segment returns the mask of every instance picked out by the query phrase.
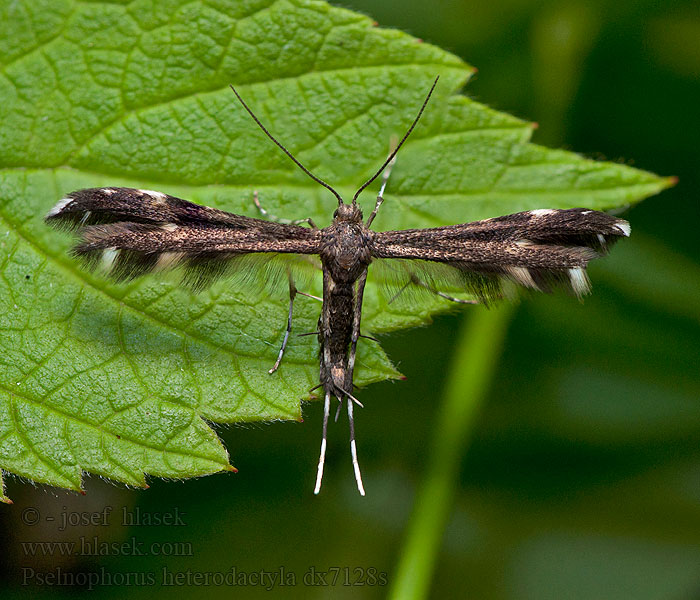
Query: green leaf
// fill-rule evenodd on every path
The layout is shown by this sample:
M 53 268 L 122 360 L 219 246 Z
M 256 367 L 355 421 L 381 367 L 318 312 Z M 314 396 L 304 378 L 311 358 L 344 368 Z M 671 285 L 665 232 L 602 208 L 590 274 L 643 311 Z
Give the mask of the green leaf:
M 280 371 L 268 376 L 285 328 L 286 289 L 271 295 L 256 289 L 237 289 L 225 281 L 194 297 L 171 282 L 150 278 L 128 285 L 115 285 L 84 271 L 67 255 L 70 239 L 45 227 L 41 217 L 63 194 L 83 187 L 120 185 L 154 189 L 238 213 L 254 215 L 253 189 L 270 211 L 289 218 L 312 217 L 321 227 L 330 221 L 335 199 L 300 172 L 256 127 L 227 88 L 231 82 L 275 135 L 308 167 L 348 197 L 385 158 L 391 136 L 404 133 L 436 74 L 442 77 L 426 114 L 400 155 L 377 224 L 379 229 L 431 226 L 463 222 L 532 208 L 581 206 L 604 209 L 633 203 L 670 185 L 671 181 L 620 165 L 589 161 L 570 153 L 530 145 L 531 125 L 457 95 L 473 70 L 457 57 L 397 31 L 375 28 L 369 18 L 319 2 L 255 0 L 241 2 L 177 0 L 93 3 L 64 0 L 23 0 L 0 6 L 0 347 L 0 468 L 40 482 L 79 490 L 84 470 L 140 487 L 147 476 L 186 477 L 229 469 L 228 455 L 208 423 L 301 418 L 300 401 L 318 381 L 317 345 L 312 336 L 293 339 Z M 447 306 L 441 299 L 427 297 L 403 309 L 371 281 L 366 292 L 363 332 L 386 332 L 423 323 Z M 359 348 L 357 382 L 361 385 L 399 376 L 379 345 L 368 340 Z M 302 297 L 295 307 L 295 332 L 314 331 L 320 306 Z M 371 189 L 361 198 L 366 211 L 374 204 Z M 307 290 L 319 294 L 318 276 Z
M 2 476 L 2 473 L 0 471 L 0 502 L 7 503 L 12 503 L 12 501 L 6 496 L 5 495 L 5 491 L 4 480 Z

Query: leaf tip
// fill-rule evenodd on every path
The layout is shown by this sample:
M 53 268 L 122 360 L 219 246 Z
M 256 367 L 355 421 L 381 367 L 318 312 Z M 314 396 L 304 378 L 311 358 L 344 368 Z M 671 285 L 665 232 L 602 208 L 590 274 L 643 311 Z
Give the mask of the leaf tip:
M 679 180 L 678 176 L 673 175 L 675 176 L 670 176 L 663 178 L 665 185 L 666 188 L 670 188 L 673 187 L 678 184 Z
M 0 496 L 0 502 L 10 505 L 14 504 L 12 500 L 11 499 L 4 496 Z
M 234 473 L 237 473 L 238 471 L 239 470 L 232 465 L 227 465 L 224 470 Z

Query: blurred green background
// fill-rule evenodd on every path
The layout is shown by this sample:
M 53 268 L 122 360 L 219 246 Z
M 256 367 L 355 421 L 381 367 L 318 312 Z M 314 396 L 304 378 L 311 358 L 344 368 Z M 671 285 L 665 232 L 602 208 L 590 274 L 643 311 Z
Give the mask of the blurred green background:
M 680 178 L 678 186 L 627 211 L 634 235 L 589 269 L 595 292 L 582 304 L 566 296 L 528 296 L 513 311 L 502 350 L 460 466 L 455 497 L 438 554 L 429 596 L 434 598 L 619 600 L 700 599 L 700 270 L 698 190 L 700 186 L 700 12 L 694 1 L 484 1 L 355 0 L 341 5 L 372 15 L 383 27 L 397 27 L 454 52 L 480 69 L 465 93 L 490 106 L 540 123 L 534 141 Z M 343 425 L 333 428 L 323 492 L 317 499 L 311 493 L 320 436 L 321 406 L 306 405 L 303 423 L 217 427 L 241 473 L 186 481 L 152 480 L 150 490 L 129 490 L 94 477 L 86 480 L 86 497 L 9 480 L 14 506 L 0 508 L 0 595 L 72 596 L 88 588 L 38 584 L 34 572 L 115 573 L 114 584 L 91 591 L 103 597 L 127 593 L 135 598 L 175 592 L 189 596 L 386 597 L 395 579 L 415 496 L 425 478 L 440 397 L 453 357 L 466 349 L 457 347 L 460 327 L 478 308 L 436 318 L 432 326 L 384 337 L 383 346 L 409 380 L 375 385 L 363 391 L 357 430 L 368 497 L 361 499 L 355 491 Z M 337 585 L 284 587 L 191 585 L 151 586 L 128 573 L 192 571 L 229 571 L 233 565 L 240 574 L 294 572 L 299 582 L 310 571 L 340 567 Z M 32 555 L 26 541 L 91 541 L 97 534 L 102 542 L 167 545 L 155 556 L 70 557 Z M 119 526 L 122 509 L 179 513 L 183 526 Z M 101 511 L 112 505 L 114 526 L 60 526 L 63 511 Z M 28 506 L 56 517 L 56 524 L 24 525 L 21 517 Z M 344 576 L 355 582 L 364 573 L 365 586 L 341 586 Z M 369 569 L 376 569 L 378 585 L 370 585 Z

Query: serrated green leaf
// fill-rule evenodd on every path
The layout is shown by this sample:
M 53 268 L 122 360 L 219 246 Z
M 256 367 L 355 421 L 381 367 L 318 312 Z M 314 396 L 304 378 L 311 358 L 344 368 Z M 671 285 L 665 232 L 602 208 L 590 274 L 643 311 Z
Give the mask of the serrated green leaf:
M 330 221 L 335 199 L 300 172 L 255 126 L 227 88 L 232 82 L 264 122 L 304 164 L 348 197 L 377 168 L 387 153 L 390 136 L 404 132 L 436 74 L 442 78 L 423 120 L 399 156 L 377 224 L 379 229 L 433 226 L 467 221 L 534 208 L 583 206 L 602 209 L 633 203 L 668 186 L 670 181 L 625 166 L 598 162 L 528 144 L 532 126 L 456 94 L 473 70 L 456 57 L 398 31 L 375 28 L 369 18 L 316 1 L 259 0 L 245 2 L 177 0 L 93 3 L 64 0 L 24 0 L 0 6 L 0 345 L 0 467 L 37 481 L 78 490 L 83 470 L 135 485 L 145 485 L 145 475 L 184 477 L 229 469 L 227 452 L 204 419 L 219 422 L 300 418 L 300 400 L 318 380 L 317 345 L 312 336 L 293 339 L 280 371 L 268 376 L 285 327 L 286 289 L 274 294 L 233 288 L 224 281 L 196 297 L 178 289 L 173 282 L 151 279 L 118 286 L 85 272 L 66 254 L 70 239 L 45 227 L 41 217 L 65 193 L 84 187 L 121 185 L 154 189 L 238 213 L 255 215 L 251 192 L 256 189 L 268 210 L 288 218 L 312 217 L 321 227 Z M 428 296 L 403 309 L 370 280 L 366 294 L 363 331 L 384 332 L 427 322 L 446 303 Z M 360 385 L 399 376 L 377 343 L 367 341 L 359 349 L 357 381 Z M 314 331 L 320 306 L 304 297 L 295 305 L 295 332 Z M 366 192 L 362 205 L 370 209 L 374 194 Z M 307 291 L 320 292 L 316 279 Z

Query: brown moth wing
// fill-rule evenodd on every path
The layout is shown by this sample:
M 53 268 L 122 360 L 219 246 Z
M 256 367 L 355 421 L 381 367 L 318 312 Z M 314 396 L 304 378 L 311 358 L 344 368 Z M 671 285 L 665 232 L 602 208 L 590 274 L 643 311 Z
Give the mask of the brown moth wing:
M 437 291 L 447 286 L 460 288 L 484 301 L 503 295 L 502 282 L 505 278 L 528 288 L 549 292 L 555 285 L 562 285 L 578 296 L 588 293 L 589 285 L 586 268 L 589 261 L 605 253 L 614 242 L 630 234 L 629 223 L 605 213 L 582 208 L 561 210 L 539 209 L 465 224 L 435 228 L 379 232 L 373 237 L 372 258 L 401 259 L 389 268 L 389 280 L 394 279 L 393 285 L 416 286 L 418 281 Z
M 180 267 L 184 269 L 183 283 L 198 291 L 220 277 L 236 272 L 246 274 L 251 260 L 264 267 L 262 278 L 267 281 L 275 280 L 295 263 L 293 258 L 280 255 L 313 255 L 319 252 L 319 231 L 296 225 L 287 225 L 239 215 L 203 206 L 155 191 L 126 188 L 94 188 L 73 192 L 59 202 L 46 217 L 47 222 L 55 226 L 78 230 L 78 242 L 72 250 L 72 254 L 82 259 L 89 268 L 101 267 L 109 276 L 118 281 L 129 280 L 151 272 L 168 270 Z M 303 267 L 304 261 L 295 261 Z
M 158 191 L 119 187 L 81 189 L 70 193 L 53 207 L 46 216 L 46 222 L 60 228 L 74 229 L 88 225 L 112 223 L 116 222 L 192 224 L 197 223 L 225 224 L 231 227 L 245 226 L 245 221 L 250 217 L 244 217 L 184 200 Z

